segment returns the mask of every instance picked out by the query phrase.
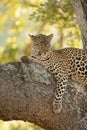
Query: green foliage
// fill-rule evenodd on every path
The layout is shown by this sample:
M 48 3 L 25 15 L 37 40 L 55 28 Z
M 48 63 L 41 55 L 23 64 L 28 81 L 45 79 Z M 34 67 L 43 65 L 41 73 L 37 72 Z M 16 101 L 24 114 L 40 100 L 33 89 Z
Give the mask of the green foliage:
M 28 34 L 26 32 L 29 22 L 28 17 L 29 13 L 27 13 L 29 7 L 26 7 L 26 4 L 27 0 L 23 1 L 21 0 L 17 1 L 19 0 L 13 0 L 9 2 L 9 0 L 1 0 L 0 3 L 0 15 L 1 19 L 0 24 L 0 51 L 1 49 L 0 56 L 0 60 L 3 64 L 4 63 L 12 61 L 15 61 L 19 59 L 20 57 L 20 56 L 24 55 L 24 53 L 27 55 L 28 54 L 22 51 L 20 50 L 24 50 L 20 48 L 23 48 L 28 44 L 27 37 Z M 29 46 L 27 50 L 29 50 L 29 54 L 28 52 L 29 56 L 31 51 L 31 46 Z M 29 1 L 28 4 L 30 3 Z M 19 54 L 20 53 L 22 54 Z
M 66 23 L 69 22 L 74 23 L 71 21 L 75 19 L 75 17 L 73 11 L 72 4 L 71 6 L 70 0 L 48 0 L 45 2 L 40 4 L 36 10 L 36 11 L 33 12 L 31 16 L 32 18 L 36 18 L 37 21 L 47 21 L 51 24 L 56 24 L 60 23 L 62 26 L 61 27 L 67 27 L 65 26 L 70 25 Z M 61 23 L 62 19 L 64 21 Z M 63 25 L 64 23 L 64 26 Z
M 34 124 L 26 122 L 20 121 L 12 121 L 6 122 L 0 121 L 0 130 L 44 130 L 38 126 L 35 126 Z

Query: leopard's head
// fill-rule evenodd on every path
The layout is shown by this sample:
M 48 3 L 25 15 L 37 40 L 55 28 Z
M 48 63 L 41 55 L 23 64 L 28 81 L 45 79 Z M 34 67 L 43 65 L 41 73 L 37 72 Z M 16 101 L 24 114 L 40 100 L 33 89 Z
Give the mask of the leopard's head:
M 38 50 L 38 51 L 40 54 L 45 53 L 48 51 L 49 51 L 50 47 L 50 43 L 53 36 L 53 34 L 47 35 L 42 34 L 34 35 L 29 34 L 30 37 L 32 41 L 34 50 Z

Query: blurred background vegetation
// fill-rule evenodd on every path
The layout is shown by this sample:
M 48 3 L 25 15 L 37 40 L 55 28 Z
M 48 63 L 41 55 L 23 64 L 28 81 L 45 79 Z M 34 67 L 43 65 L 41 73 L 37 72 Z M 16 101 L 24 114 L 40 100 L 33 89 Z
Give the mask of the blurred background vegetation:
M 82 44 L 80 32 L 74 11 L 72 5 L 69 0 L 0 0 L 0 18 L 1 16 L 0 25 L 0 62 L 3 63 L 11 62 L 19 60 L 21 56 L 25 55 L 29 56 L 31 53 L 32 48 L 30 38 L 28 37 L 28 33 L 33 34 L 43 33 L 48 35 L 48 34 L 52 33 L 54 34 L 54 38 L 52 39 L 51 46 L 53 49 L 57 49 L 67 47 L 73 47 L 82 48 Z M 17 122 L 16 124 L 13 122 L 7 123 L 9 122 L 2 122 L 1 120 L 0 125 L 0 130 L 41 130 L 36 125 L 35 129 L 31 124 L 22 122 Z
M 29 32 L 31 34 L 36 34 L 41 33 L 48 34 L 53 33 L 54 35 L 51 45 L 54 49 L 57 49 L 65 47 L 71 47 L 69 46 L 81 48 L 82 46 L 80 34 L 80 30 L 79 30 L 78 26 L 72 6 L 70 2 L 70 0 L 0 0 L 0 18 L 1 16 L 0 25 L 0 59 L 1 63 L 5 63 L 7 62 L 19 60 L 22 55 L 27 55 L 29 56 L 31 52 L 31 42 L 29 37 L 28 36 Z

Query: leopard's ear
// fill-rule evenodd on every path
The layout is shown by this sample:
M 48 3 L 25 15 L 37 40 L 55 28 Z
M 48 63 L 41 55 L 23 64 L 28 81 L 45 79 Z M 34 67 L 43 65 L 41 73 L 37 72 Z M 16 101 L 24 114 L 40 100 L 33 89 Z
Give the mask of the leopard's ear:
M 36 37 L 36 36 L 29 34 L 28 34 L 32 41 L 35 41 Z
M 51 34 L 47 36 L 49 41 L 51 41 L 52 37 L 53 39 L 53 34 Z
M 29 37 L 32 38 L 34 37 L 34 35 L 28 34 Z

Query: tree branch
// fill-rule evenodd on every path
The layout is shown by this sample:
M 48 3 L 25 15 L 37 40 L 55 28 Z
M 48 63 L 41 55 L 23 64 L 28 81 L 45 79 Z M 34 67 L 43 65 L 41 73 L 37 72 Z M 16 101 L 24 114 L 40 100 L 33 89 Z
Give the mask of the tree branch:
M 76 15 L 79 25 L 79 26 L 81 30 L 82 39 L 83 43 L 83 49 L 87 50 L 87 0 L 71 0 L 75 11 Z
M 47 130 L 86 130 L 87 128 L 87 93 L 81 88 L 76 86 L 76 83 L 74 87 L 69 85 L 68 86 L 63 98 L 63 108 L 61 112 L 57 115 L 54 113 L 53 114 L 52 105 L 54 95 L 54 91 L 56 87 L 56 82 L 52 75 L 39 65 L 33 64 L 35 63 L 30 64 L 26 64 L 26 65 L 20 62 L 16 62 L 12 63 L 9 63 L 4 65 L 0 65 L 0 119 L 5 120 L 14 120 L 14 119 L 18 120 L 22 120 L 32 122 L 38 125 L 39 125 Z M 74 88 L 77 87 L 78 89 Z

